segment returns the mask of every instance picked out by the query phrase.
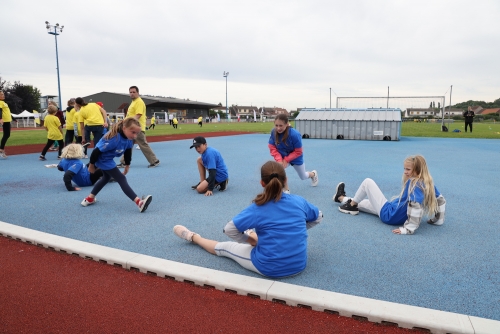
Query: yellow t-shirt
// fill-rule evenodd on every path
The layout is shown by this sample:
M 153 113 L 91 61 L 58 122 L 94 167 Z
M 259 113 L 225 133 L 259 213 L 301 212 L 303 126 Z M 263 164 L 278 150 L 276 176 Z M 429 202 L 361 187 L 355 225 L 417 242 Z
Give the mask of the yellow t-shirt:
M 66 126 L 67 130 L 73 130 L 74 120 L 75 108 L 73 107 L 70 111 L 66 111 Z
M 2 113 L 2 118 L 4 122 L 11 122 L 12 120 L 10 109 L 8 106 L 8 104 L 3 101 L 0 101 L 0 106 Z
M 61 122 L 57 116 L 51 115 L 50 114 L 45 117 L 44 123 L 44 127 L 48 128 L 48 133 L 47 138 L 53 140 L 62 140 L 63 136 L 59 128 L 61 126 Z
M 173 124 L 178 124 L 178 122 L 177 118 L 174 117 L 173 120 Z
M 139 117 L 139 122 L 141 126 L 141 131 L 145 131 L 146 125 L 146 108 L 145 104 L 142 99 L 139 97 L 134 100 L 133 99 L 128 109 L 127 114 L 127 118 L 132 117 L 136 115 L 141 114 L 140 119 Z
M 79 112 L 81 115 L 84 121 L 85 125 L 91 126 L 102 125 L 104 124 L 104 121 L 103 116 L 100 110 L 100 107 L 95 103 L 89 103 L 85 106 L 81 107 Z
M 152 117 L 151 120 L 151 124 L 155 124 L 155 117 Z
M 80 112 L 76 112 L 75 110 L 74 120 L 77 124 L 77 130 L 78 136 L 82 136 L 80 124 L 80 122 L 83 122 L 85 126 L 85 123 Z
M 202 120 L 202 116 L 201 115 L 198 119 L 198 123 L 202 122 L 203 118 Z

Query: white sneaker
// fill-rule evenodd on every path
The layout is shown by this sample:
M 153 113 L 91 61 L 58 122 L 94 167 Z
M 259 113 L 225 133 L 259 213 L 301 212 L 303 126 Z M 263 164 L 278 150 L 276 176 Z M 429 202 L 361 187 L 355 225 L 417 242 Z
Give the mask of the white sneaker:
M 1 151 L 0 153 L 0 157 L 6 159 L 7 158 L 7 154 L 6 156 L 5 151 Z
M 287 190 L 283 190 L 283 193 L 288 194 L 290 194 L 290 190 L 289 189 Z
M 83 159 L 84 157 L 84 159 L 88 159 L 88 155 L 84 155 Z
M 317 186 L 319 181 L 318 174 L 316 170 L 314 170 L 311 172 L 315 174 L 314 175 L 311 179 L 311 184 L 314 188 L 315 187 Z
M 192 240 L 193 236 L 197 233 L 192 232 L 185 227 L 181 225 L 176 225 L 175 227 L 174 225 L 173 231 L 177 236 L 187 241 L 192 242 Z
M 81 203 L 81 205 L 85 207 L 90 205 L 95 204 L 96 200 L 96 198 L 93 198 L 95 199 L 91 202 L 87 201 L 87 198 L 85 198 Z
M 146 211 L 147 207 L 148 207 L 152 200 L 152 196 L 150 195 L 146 195 L 148 196 L 143 197 L 141 201 L 140 200 L 138 206 L 141 213 L 145 211 Z
M 140 149 L 139 145 L 136 145 L 136 149 L 139 150 L 140 150 Z

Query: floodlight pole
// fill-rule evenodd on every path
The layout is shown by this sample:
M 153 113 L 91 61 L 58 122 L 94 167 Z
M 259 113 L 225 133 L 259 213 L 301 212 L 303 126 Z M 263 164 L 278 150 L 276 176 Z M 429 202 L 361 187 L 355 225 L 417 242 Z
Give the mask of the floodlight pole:
M 226 116 L 228 119 L 228 123 L 229 121 L 229 117 L 228 106 L 227 89 L 227 79 L 229 74 L 230 73 L 225 71 L 224 70 L 223 75 L 226 79 Z
M 453 85 L 451 85 L 450 90 L 450 100 L 449 113 L 449 117 L 450 119 L 451 111 L 451 104 L 452 90 Z
M 57 37 L 62 31 L 64 27 L 65 26 L 59 26 L 59 24 L 54 25 L 50 25 L 48 21 L 45 22 L 48 34 L 54 35 L 55 39 L 56 53 L 56 64 L 58 84 L 58 89 L 59 107 L 62 111 L 62 100 L 61 96 L 60 77 L 59 71 L 58 52 Z
M 387 102 L 387 107 L 386 107 L 388 110 L 389 98 L 389 87 L 388 85 L 388 89 Z
M 330 110 L 331 108 L 331 87 L 330 89 Z

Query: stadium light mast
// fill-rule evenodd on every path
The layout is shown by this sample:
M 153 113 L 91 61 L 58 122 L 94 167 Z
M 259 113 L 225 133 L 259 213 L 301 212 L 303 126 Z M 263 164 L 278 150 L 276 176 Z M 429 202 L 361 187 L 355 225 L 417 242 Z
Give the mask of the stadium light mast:
M 49 25 L 51 24 L 47 21 L 45 22 L 48 34 L 54 35 L 55 39 L 56 53 L 56 63 L 57 67 L 56 68 L 57 70 L 58 88 L 59 107 L 62 111 L 62 101 L 61 96 L 60 79 L 59 70 L 58 53 L 57 36 L 61 33 L 62 33 L 64 26 L 60 26 L 58 22 L 54 25 Z
M 331 87 L 330 89 L 330 110 L 331 108 Z
M 226 116 L 228 119 L 229 122 L 228 102 L 227 93 L 227 80 L 229 73 L 229 72 L 224 71 L 223 73 L 223 77 L 227 78 L 226 79 Z

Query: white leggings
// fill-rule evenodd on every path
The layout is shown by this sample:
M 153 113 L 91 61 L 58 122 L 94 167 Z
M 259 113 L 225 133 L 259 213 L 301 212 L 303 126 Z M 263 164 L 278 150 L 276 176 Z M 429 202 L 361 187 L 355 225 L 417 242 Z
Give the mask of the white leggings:
M 218 256 L 223 256 L 231 259 L 235 261 L 244 268 L 262 275 L 253 264 L 251 260 L 251 252 L 254 246 L 248 244 L 229 241 L 227 242 L 218 242 L 215 247 L 215 251 Z
M 361 184 L 355 194 L 355 196 L 351 199 L 357 203 L 358 203 L 358 210 L 376 215 L 380 217 L 380 213 L 381 209 L 385 204 L 387 200 L 375 182 L 371 178 L 366 178 Z
M 303 165 L 293 165 L 293 167 L 297 173 L 301 180 L 304 180 L 309 178 L 309 174 L 306 170 L 305 168 L 305 164 L 301 164 Z

